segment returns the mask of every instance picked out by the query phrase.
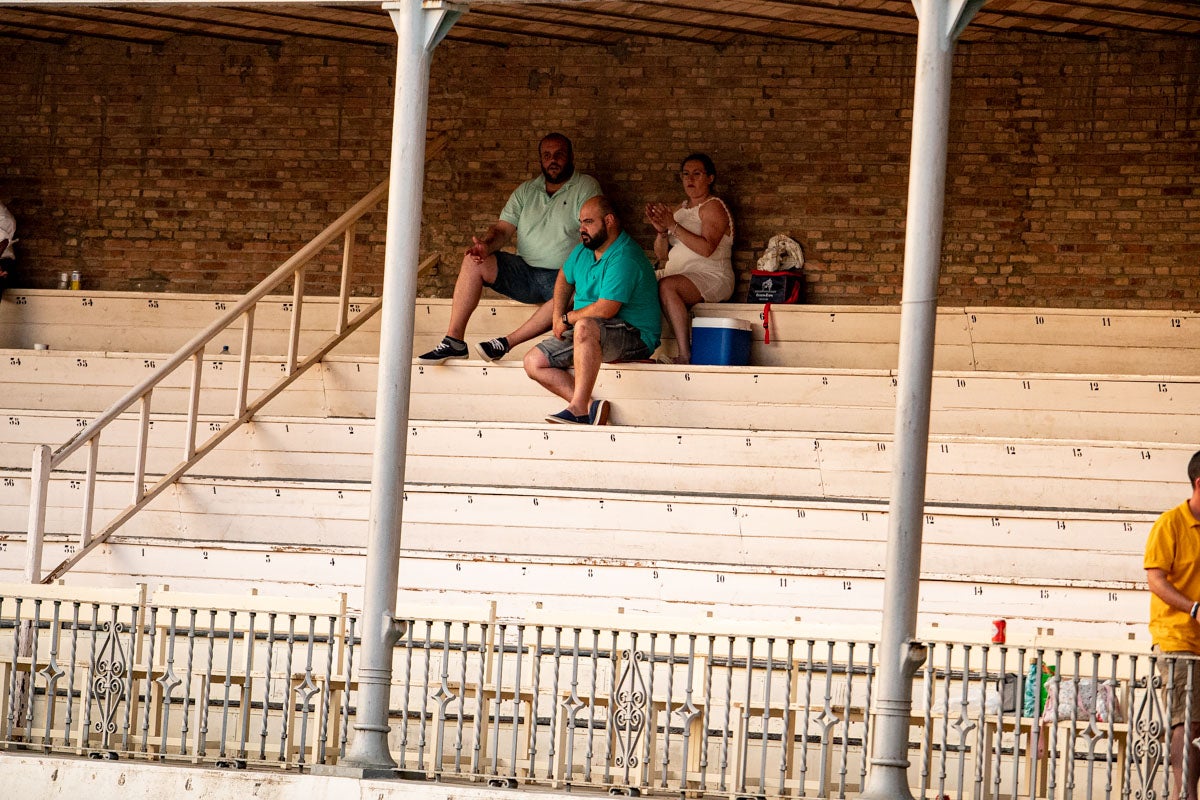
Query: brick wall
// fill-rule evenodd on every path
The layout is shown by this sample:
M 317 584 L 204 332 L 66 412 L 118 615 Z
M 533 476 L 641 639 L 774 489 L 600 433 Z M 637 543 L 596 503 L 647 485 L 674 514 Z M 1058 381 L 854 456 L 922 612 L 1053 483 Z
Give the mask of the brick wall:
M 545 130 L 560 129 L 575 139 L 579 166 L 598 178 L 644 246 L 652 241 L 639 209 L 646 200 L 682 198 L 674 175 L 679 157 L 694 149 L 710 152 L 720 171 L 719 191 L 736 214 L 738 267 L 747 271 L 771 234 L 789 232 L 807 251 L 810 300 L 833 303 L 897 303 L 900 295 L 914 56 L 913 40 L 864 38 L 842 46 L 753 45 L 716 48 L 650 42 L 609 49 L 582 46 L 495 48 L 446 42 L 433 60 L 429 130 L 449 133 L 451 145 L 427 167 L 422 252 L 441 252 L 446 263 L 421 283 L 422 294 L 447 293 L 470 234 L 487 227 L 516 183 L 536 172 L 535 141 Z M 394 58 L 389 50 L 295 41 L 278 50 L 178 36 L 160 49 L 82 38 L 62 47 L 13 40 L 0 55 L 0 196 L 22 223 L 20 283 L 50 287 L 61 271 L 81 269 L 89 287 L 119 289 L 158 272 L 178 291 L 239 291 L 254 284 L 387 175 Z M 1148 308 L 1195 307 L 1200 236 L 1200 44 L 1179 37 L 1096 42 L 1018 37 L 961 46 L 956 55 L 941 301 L 946 303 Z M 378 291 L 382 258 L 382 214 L 364 226 L 357 254 L 363 269 L 353 285 Z M 316 285 L 332 292 L 336 251 L 318 263 Z

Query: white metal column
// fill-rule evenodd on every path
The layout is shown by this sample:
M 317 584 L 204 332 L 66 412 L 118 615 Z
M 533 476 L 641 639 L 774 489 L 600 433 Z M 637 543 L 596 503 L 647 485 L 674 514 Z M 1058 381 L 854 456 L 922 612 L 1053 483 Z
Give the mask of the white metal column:
M 390 173 L 375 435 L 362 622 L 362 649 L 357 671 L 359 688 L 353 740 L 343 765 L 365 777 L 392 774 L 396 764 L 390 755 L 387 741 L 389 692 L 392 670 L 392 648 L 399 632 L 394 621 L 398 578 L 417 275 L 422 210 L 429 75 L 431 53 L 463 11 L 459 6 L 428 0 L 397 0 L 383 4 L 390 14 L 398 34 L 398 41 Z
M 912 800 L 908 782 L 908 743 L 914 674 L 925 658 L 924 648 L 914 641 L 918 604 L 938 279 L 941 255 L 953 47 L 959 34 L 986 0 L 912 0 L 919 22 L 906 231 L 894 455 L 890 504 L 880 660 L 880 687 L 875 703 L 874 742 L 870 772 L 861 797 L 873 800 Z

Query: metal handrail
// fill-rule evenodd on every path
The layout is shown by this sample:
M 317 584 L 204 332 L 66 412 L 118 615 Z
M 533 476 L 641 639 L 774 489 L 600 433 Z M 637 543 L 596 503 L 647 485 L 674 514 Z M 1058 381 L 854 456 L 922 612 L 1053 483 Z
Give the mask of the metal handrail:
M 34 447 L 27 538 L 26 580 L 48 583 L 62 575 L 185 473 L 269 402 L 381 309 L 382 297 L 362 307 L 354 318 L 350 319 L 349 277 L 353 268 L 352 250 L 356 222 L 386 199 L 389 185 L 386 179 L 294 254 L 236 303 L 64 444 L 53 450 L 46 443 Z M 41 562 L 49 482 L 52 471 L 84 446 L 88 447 L 79 542 L 76 552 L 42 577 Z M 139 404 L 140 408 L 138 440 L 134 452 L 132 501 L 93 535 L 95 487 L 101 434 L 112 421 Z M 152 393 L 166 378 L 190 360 L 192 364 L 183 459 L 149 488 L 145 487 Z M 197 446 L 196 435 L 199 413 L 203 358 L 206 345 L 241 317 L 244 321 L 234 411 L 207 440 Z M 248 399 L 255 310 L 258 302 L 289 280 L 293 280 L 287 353 L 283 376 L 253 400 Z M 305 267 L 321 250 L 341 237 L 343 246 L 337 316 L 332 334 L 301 361 L 298 351 L 303 307 Z M 445 135 L 430 142 L 426 149 L 427 160 L 445 146 Z M 437 262 L 436 254 L 419 265 L 420 272 Z

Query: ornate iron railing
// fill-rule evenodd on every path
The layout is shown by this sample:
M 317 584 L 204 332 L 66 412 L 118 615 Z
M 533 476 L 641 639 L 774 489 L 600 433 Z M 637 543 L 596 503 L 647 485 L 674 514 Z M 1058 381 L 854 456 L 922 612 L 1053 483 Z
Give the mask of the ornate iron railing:
M 657 632 L 589 625 L 496 621 L 483 610 L 472 619 L 409 618 L 394 653 L 390 719 L 392 752 L 404 776 L 520 785 L 746 798 L 853 797 L 866 779 L 878 655 L 875 642 L 778 633 Z M 46 587 L 26 592 L 10 588 L 0 592 L 0 741 L 5 747 L 119 758 L 181 759 L 200 763 L 298 768 L 334 763 L 345 754 L 356 704 L 355 662 L 357 621 L 336 602 L 267 599 L 198 604 L 199 596 Z M 1171 714 L 1195 718 L 1200 706 L 1189 694 L 1172 708 L 1160 692 L 1162 683 L 1196 668 L 1193 659 L 1048 646 L 1008 646 L 930 642 L 928 660 L 916 678 L 909 744 L 911 784 L 916 797 L 1166 797 L 1173 778 L 1167 763 Z

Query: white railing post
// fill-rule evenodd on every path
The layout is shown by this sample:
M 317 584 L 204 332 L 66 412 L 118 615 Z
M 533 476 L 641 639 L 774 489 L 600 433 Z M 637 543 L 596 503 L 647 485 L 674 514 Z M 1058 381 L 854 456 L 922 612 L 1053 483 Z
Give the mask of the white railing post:
M 244 319 L 244 323 L 240 358 L 238 383 L 233 415 L 234 419 L 241 419 L 246 410 L 249 387 L 249 374 L 250 370 L 254 328 L 255 306 L 247 309 Z
M 100 440 L 99 433 L 88 442 L 87 467 L 84 490 L 83 511 L 80 530 L 80 548 L 86 548 L 90 544 L 91 538 L 94 513 L 95 491 Z
M 185 437 L 184 460 L 192 458 L 196 451 L 196 427 L 198 423 L 199 409 L 199 397 L 202 379 L 203 357 L 203 348 L 192 355 L 192 372 L 189 390 Z
M 908 739 L 914 675 L 927 652 L 915 639 L 918 608 L 939 267 L 941 256 L 953 50 L 957 37 L 985 0 L 913 0 L 919 21 L 917 45 L 905 245 L 895 435 L 881 632 L 879 693 L 875 697 L 873 741 L 867 782 L 861 797 L 870 800 L 910 800 Z
M 45 444 L 34 447 L 31 474 L 31 495 L 26 542 L 27 546 L 25 574 L 25 580 L 29 583 L 37 583 L 41 581 L 41 565 L 48 491 L 51 468 L 51 448 Z
M 301 327 L 303 294 L 305 282 L 305 269 L 302 267 L 295 272 L 288 345 L 286 374 L 290 375 L 295 371 L 297 362 L 299 358 L 299 342 Z
M 341 278 L 339 289 L 338 307 L 336 327 L 336 332 L 340 334 L 345 330 L 348 320 L 348 307 L 350 295 L 350 279 L 353 263 L 353 252 L 352 252 L 356 226 L 352 224 L 346 230 L 343 242 L 343 252 Z
M 381 321 L 376 418 L 363 597 L 362 658 L 358 667 L 359 693 L 354 725 L 355 735 L 343 764 L 361 777 L 393 774 L 396 764 L 389 753 L 389 707 L 394 643 L 399 632 L 395 614 L 399 567 L 413 335 L 419 255 L 427 118 L 429 71 L 433 50 L 464 10 L 461 6 L 427 0 L 423 3 L 395 1 L 384 3 L 396 29 L 398 42 L 392 134 L 383 297 L 387 310 Z
M 134 467 L 132 504 L 140 503 L 145 492 L 145 484 L 146 462 L 151 420 L 150 415 L 152 396 L 152 391 L 148 391 L 142 396 Z

